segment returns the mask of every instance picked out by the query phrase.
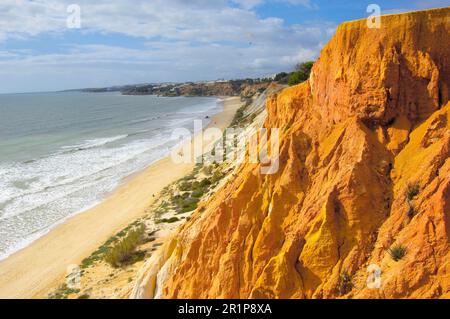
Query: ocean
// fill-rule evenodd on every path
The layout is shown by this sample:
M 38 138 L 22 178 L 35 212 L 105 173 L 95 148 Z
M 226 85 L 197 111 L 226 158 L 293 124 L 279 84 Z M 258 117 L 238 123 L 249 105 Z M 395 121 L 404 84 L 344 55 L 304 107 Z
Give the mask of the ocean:
M 153 162 L 170 153 L 170 149 L 180 142 L 170 139 L 173 128 L 186 127 L 193 132 L 193 121 L 200 118 L 206 126 L 209 118 L 222 110 L 222 104 L 218 98 L 135 96 L 123 96 L 119 93 L 98 93 L 62 92 L 58 93 L 8 94 L 0 95 L 0 260 L 29 244 L 66 219 L 95 205 L 118 186 L 124 178 L 143 169 Z

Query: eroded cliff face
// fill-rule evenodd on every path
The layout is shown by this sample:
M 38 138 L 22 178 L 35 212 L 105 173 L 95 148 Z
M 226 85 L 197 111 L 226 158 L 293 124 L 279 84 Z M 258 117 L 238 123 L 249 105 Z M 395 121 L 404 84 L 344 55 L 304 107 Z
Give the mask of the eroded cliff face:
M 143 269 L 133 297 L 192 298 L 325 298 L 348 297 L 391 298 L 408 297 L 415 298 L 450 297 L 450 106 L 449 99 L 450 77 L 450 51 L 448 45 L 450 33 L 450 8 L 382 17 L 381 29 L 368 29 L 365 20 L 344 23 L 323 50 L 309 82 L 285 90 L 268 98 L 266 128 L 280 127 L 280 170 L 274 175 L 261 175 L 258 164 L 244 164 L 236 170 L 237 177 L 232 179 L 181 228 L 178 235 Z M 367 288 L 368 265 L 381 270 L 381 288 L 373 289 Z M 406 255 L 395 262 L 386 250 L 396 245 L 406 248 Z M 408 188 L 417 184 L 419 192 L 408 200 Z

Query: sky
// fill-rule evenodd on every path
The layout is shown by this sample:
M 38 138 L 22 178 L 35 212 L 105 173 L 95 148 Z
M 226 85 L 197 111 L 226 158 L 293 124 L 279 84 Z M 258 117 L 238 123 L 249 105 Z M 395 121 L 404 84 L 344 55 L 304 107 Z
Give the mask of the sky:
M 196 81 L 267 76 L 282 71 L 291 71 L 297 63 L 317 58 L 323 45 L 332 37 L 338 24 L 344 21 L 368 17 L 367 6 L 373 3 L 379 5 L 382 13 L 395 13 L 429 8 L 450 6 L 450 0 L 352 0 L 125 0 L 0 0 L 0 93 L 32 92 L 143 83 Z

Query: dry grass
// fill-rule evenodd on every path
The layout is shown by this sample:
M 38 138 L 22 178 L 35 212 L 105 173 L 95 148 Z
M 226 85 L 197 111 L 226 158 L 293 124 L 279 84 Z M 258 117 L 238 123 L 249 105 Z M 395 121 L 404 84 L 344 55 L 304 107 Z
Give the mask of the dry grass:
M 407 248 L 404 246 L 400 245 L 396 245 L 388 249 L 388 252 L 392 259 L 397 262 L 398 261 L 402 259 L 406 254 L 407 252 Z
M 137 259 L 133 257 L 140 257 L 136 253 L 136 248 L 141 244 L 143 240 L 143 236 L 145 229 L 144 225 L 143 224 L 130 231 L 127 235 L 108 250 L 104 257 L 104 260 L 113 267 L 117 268 L 131 262 L 135 259 Z

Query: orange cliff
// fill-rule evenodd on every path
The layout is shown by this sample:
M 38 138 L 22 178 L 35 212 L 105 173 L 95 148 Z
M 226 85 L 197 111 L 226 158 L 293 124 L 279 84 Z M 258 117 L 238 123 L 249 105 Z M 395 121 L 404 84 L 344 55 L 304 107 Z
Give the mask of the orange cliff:
M 237 170 L 237 177 L 228 181 L 180 230 L 141 270 L 132 297 L 201 298 L 450 298 L 450 49 L 450 8 L 444 8 L 382 17 L 380 29 L 368 29 L 365 20 L 344 23 L 338 27 L 336 34 L 324 48 L 313 69 L 310 81 L 284 90 L 268 98 L 266 127 L 280 127 L 280 170 L 274 175 L 261 175 L 258 164 L 243 164 Z M 367 286 L 368 269 L 380 269 L 380 288 L 371 289 Z M 387 250 L 395 246 L 407 248 L 404 257 L 395 262 Z M 408 185 L 419 185 L 419 193 L 409 200 L 407 195 Z

